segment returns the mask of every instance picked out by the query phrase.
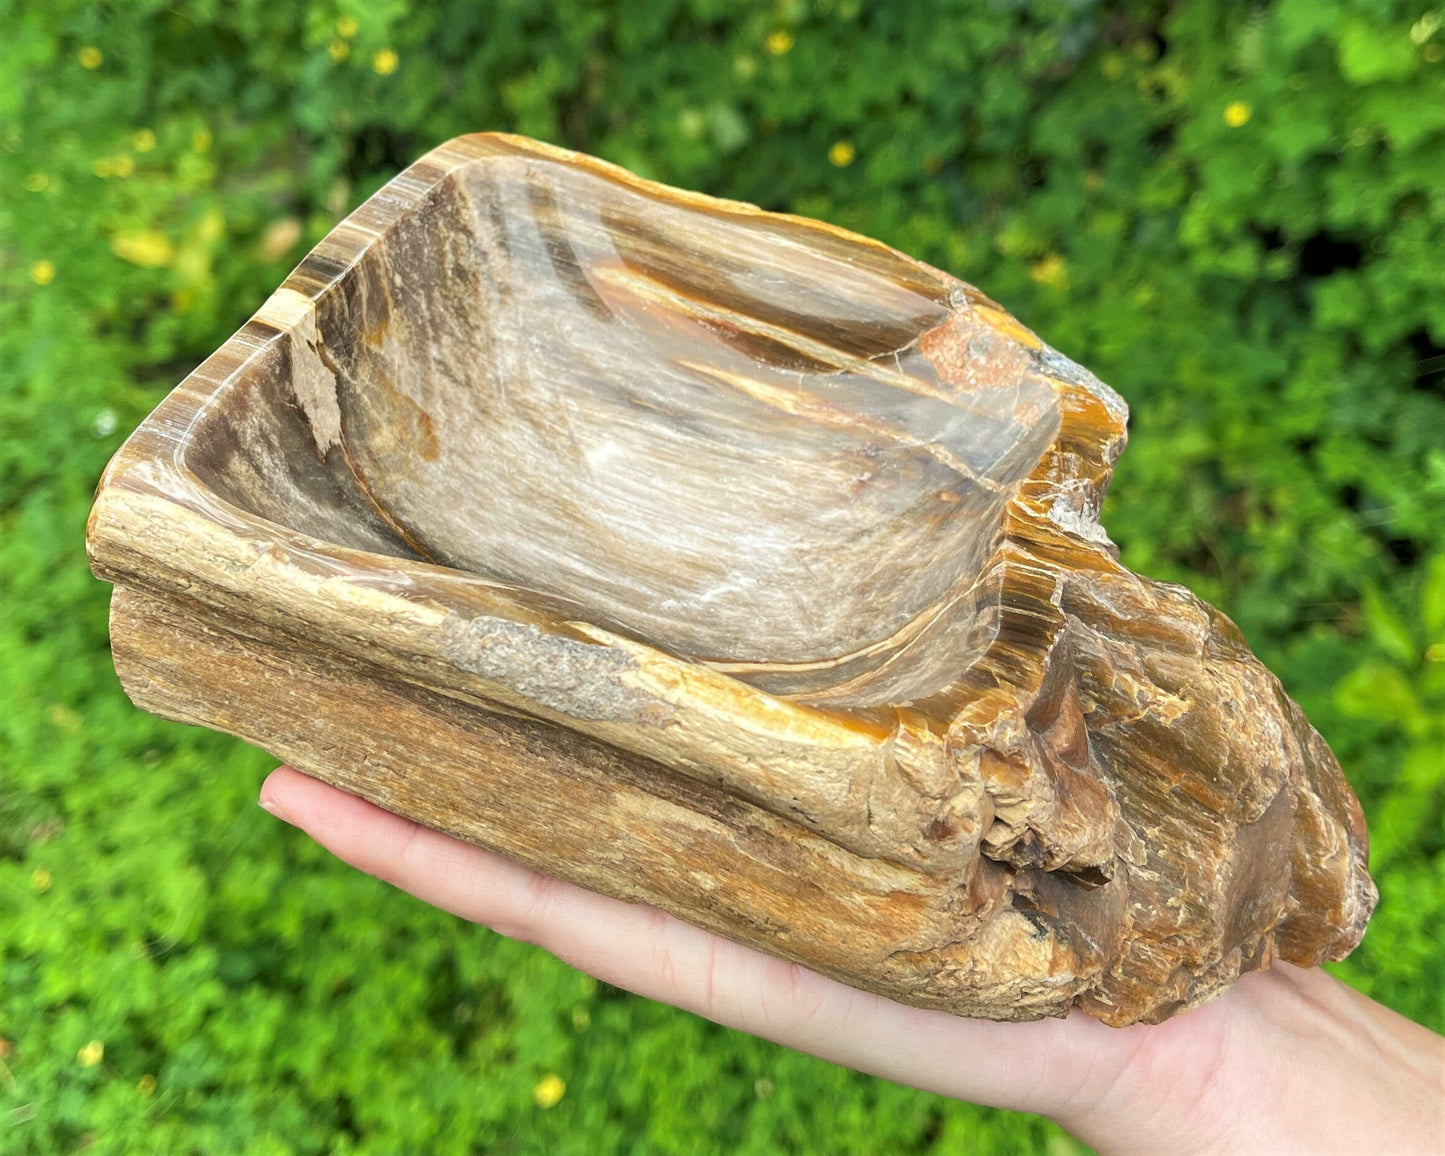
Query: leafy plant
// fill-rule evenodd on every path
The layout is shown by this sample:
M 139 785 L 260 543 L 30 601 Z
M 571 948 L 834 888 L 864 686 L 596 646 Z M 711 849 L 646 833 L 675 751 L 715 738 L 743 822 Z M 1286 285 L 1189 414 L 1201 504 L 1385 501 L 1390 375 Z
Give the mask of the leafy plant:
M 353 206 L 429 146 L 463 131 L 508 128 L 586 150 L 668 182 L 824 218 L 878 237 L 975 282 L 1125 393 L 1135 418 L 1105 519 L 1135 569 L 1188 584 L 1232 614 L 1339 752 L 1372 820 L 1383 903 L 1363 948 L 1339 970 L 1352 982 L 1436 1028 L 1445 1027 L 1442 845 L 1441 562 L 1445 546 L 1445 334 L 1445 10 L 1394 0 L 1007 0 L 872 4 L 851 0 L 585 2 L 134 0 L 126 4 L 0 0 L 0 933 L 0 1150 L 11 1152 L 972 1152 L 1067 1151 L 1068 1142 L 1042 1122 L 956 1105 L 831 1068 L 594 985 L 530 949 L 461 926 L 342 868 L 252 806 L 267 759 L 234 743 L 134 712 L 116 686 L 105 645 L 106 590 L 88 575 L 81 543 L 91 490 L 109 454 L 162 395 L 248 315 L 298 258 Z
M 1445 1012 L 1440 983 L 1445 979 L 1445 944 L 1438 930 L 1445 915 L 1445 555 L 1436 555 L 1419 573 L 1410 614 L 1403 613 L 1375 588 L 1366 590 L 1361 604 L 1366 637 L 1365 657 L 1338 683 L 1335 700 L 1340 711 L 1370 731 L 1374 750 L 1389 753 L 1383 778 L 1388 785 L 1370 813 L 1371 863 L 1384 897 L 1366 946 L 1339 971 L 1362 988 L 1427 1022 L 1438 1023 Z

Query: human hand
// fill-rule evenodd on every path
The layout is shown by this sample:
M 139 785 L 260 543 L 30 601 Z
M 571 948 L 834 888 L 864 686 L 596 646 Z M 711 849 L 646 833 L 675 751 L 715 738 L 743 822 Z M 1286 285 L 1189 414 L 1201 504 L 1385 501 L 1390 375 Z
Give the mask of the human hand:
M 603 897 L 553 879 L 373 806 L 284 766 L 269 776 L 261 790 L 261 804 L 350 864 L 444 910 L 541 948 L 605 982 L 850 1068 L 958 1099 L 1047 1115 L 1106 1156 L 1161 1153 L 1445 1153 L 1445 1040 L 1350 989 L 1322 971 L 1283 964 L 1246 976 L 1214 1002 L 1159 1025 L 1112 1029 L 1077 1011 L 1066 1019 L 1007 1025 L 902 1006 L 705 932 L 652 908 Z

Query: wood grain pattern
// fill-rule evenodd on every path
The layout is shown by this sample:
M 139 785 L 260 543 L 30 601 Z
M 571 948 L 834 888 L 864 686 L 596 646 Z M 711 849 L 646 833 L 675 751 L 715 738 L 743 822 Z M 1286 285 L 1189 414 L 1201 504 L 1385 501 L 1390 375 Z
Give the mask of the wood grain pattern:
M 1110 1024 L 1161 1019 L 1209 998 L 1249 967 L 1341 957 L 1357 943 L 1375 902 L 1360 811 L 1328 749 L 1226 619 L 1182 589 L 1141 579 L 1120 566 L 1097 514 L 1126 431 L 1123 401 L 969 285 L 843 229 L 653 185 L 598 161 L 519 138 L 487 135 L 453 140 L 411 167 L 330 234 L 242 330 L 176 389 L 117 454 L 98 492 L 87 541 L 96 573 L 113 582 L 112 645 L 125 689 L 146 710 L 232 732 L 381 805 L 603 893 L 654 903 L 693 922 L 899 1000 L 970 1015 L 1020 1020 L 1082 1007 Z

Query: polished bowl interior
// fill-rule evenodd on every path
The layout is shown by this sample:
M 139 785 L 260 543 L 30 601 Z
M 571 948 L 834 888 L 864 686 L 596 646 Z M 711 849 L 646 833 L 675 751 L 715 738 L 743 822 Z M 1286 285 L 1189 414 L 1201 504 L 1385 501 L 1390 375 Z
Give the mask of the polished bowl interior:
M 277 341 L 194 436 L 185 465 L 227 503 L 327 542 L 451 567 L 564 607 L 568 614 L 791 695 L 858 704 L 909 701 L 937 691 L 981 645 L 970 591 L 997 539 L 1005 505 L 1059 430 L 1056 391 L 1034 374 L 961 386 L 943 381 L 919 342 L 966 302 L 959 282 L 883 247 L 823 226 L 645 186 L 606 169 L 504 151 L 458 168 L 321 297 L 312 344 Z

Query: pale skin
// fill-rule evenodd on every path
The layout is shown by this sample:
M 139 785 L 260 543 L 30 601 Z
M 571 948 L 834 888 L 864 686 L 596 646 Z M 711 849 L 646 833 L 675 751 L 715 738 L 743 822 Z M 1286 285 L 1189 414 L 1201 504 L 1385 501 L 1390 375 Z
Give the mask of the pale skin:
M 1354 991 L 1321 970 L 1282 965 L 1244 977 L 1221 998 L 1161 1025 L 1113 1030 L 1076 1011 L 1066 1019 L 1007 1025 L 904 1007 L 696 929 L 654 908 L 609 899 L 556 880 L 389 813 L 284 766 L 265 780 L 260 803 L 346 862 L 443 910 L 533 944 L 603 981 L 780 1044 L 877 1076 L 955 1098 L 1048 1116 L 1105 1156 L 1220 1154 L 1445 1154 L 1445 1039 Z

